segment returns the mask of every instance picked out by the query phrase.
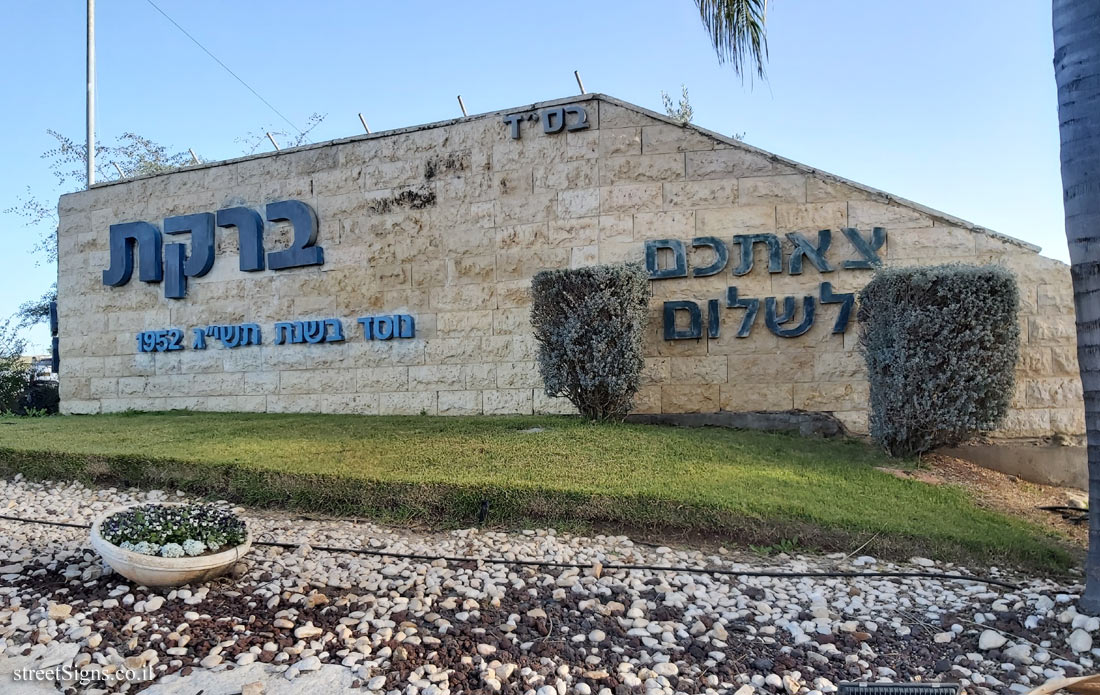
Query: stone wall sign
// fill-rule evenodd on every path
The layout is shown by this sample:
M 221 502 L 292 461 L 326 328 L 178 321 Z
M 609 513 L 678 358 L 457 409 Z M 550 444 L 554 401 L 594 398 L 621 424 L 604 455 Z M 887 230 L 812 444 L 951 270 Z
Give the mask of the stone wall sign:
M 589 123 L 587 111 L 584 106 L 566 106 L 506 115 L 502 121 L 510 126 L 510 135 L 512 139 L 521 139 L 520 125 L 524 120 L 541 122 L 543 132 L 548 135 L 565 131 L 575 131 L 589 128 Z
M 163 233 L 171 235 L 190 233 L 190 253 L 183 243 L 171 243 L 163 246 L 162 262 L 162 235 L 155 225 L 142 221 L 114 224 L 109 229 L 110 267 L 102 273 L 102 284 L 113 287 L 125 286 L 130 280 L 133 272 L 135 246 L 137 247 L 139 278 L 142 282 L 157 283 L 164 282 L 165 298 L 181 299 L 186 295 L 187 277 L 202 277 L 212 270 L 215 258 L 215 226 L 237 229 L 239 244 L 239 269 L 245 273 L 265 270 L 265 257 L 263 237 L 264 221 L 256 211 L 243 207 L 233 207 L 216 211 L 169 217 L 163 220 Z M 318 229 L 317 217 L 311 206 L 297 199 L 268 203 L 265 211 L 268 222 L 289 222 L 293 228 L 293 240 L 289 248 L 266 253 L 266 267 L 273 270 L 324 264 L 324 249 L 316 244 Z
M 831 331 L 835 334 L 845 333 L 856 294 L 834 292 L 831 282 L 821 282 L 816 295 L 801 296 L 801 319 L 796 321 L 798 298 L 791 296 L 783 297 L 781 307 L 777 297 L 771 296 L 764 299 L 765 326 L 775 335 L 784 338 L 794 338 L 804 334 L 813 326 L 817 303 L 841 305 Z M 685 243 L 675 238 L 645 241 L 645 262 L 650 278 L 656 280 L 690 277 Z M 794 248 L 787 259 L 786 270 L 789 275 L 802 275 L 804 261 L 810 263 L 821 273 L 832 273 L 837 269 L 826 257 L 833 236 L 830 228 L 818 231 L 816 243 L 811 242 L 802 233 L 794 232 L 785 235 Z M 703 313 L 698 303 L 689 299 L 663 302 L 663 340 L 697 340 L 703 337 Z M 754 264 L 754 245 L 761 242 L 768 248 L 768 273 L 784 273 L 781 242 L 775 234 L 733 235 L 732 243 L 740 249 L 731 275 L 743 276 L 751 272 Z M 841 267 L 847 270 L 871 269 L 882 264 L 878 252 L 886 242 L 886 228 L 874 227 L 867 239 L 855 227 L 841 230 L 858 254 L 857 258 L 842 260 Z M 690 245 L 696 249 L 709 249 L 714 259 L 704 266 L 691 268 L 690 278 L 714 276 L 724 271 L 730 262 L 730 252 L 725 242 L 717 237 L 705 236 L 692 239 Z M 737 286 L 729 286 L 726 293 L 725 308 L 744 310 L 736 335 L 737 339 L 749 337 L 760 308 L 760 299 L 739 296 Z M 709 299 L 706 304 L 707 338 L 719 338 L 721 325 L 720 299 Z M 683 313 L 687 319 L 687 328 L 677 329 L 677 315 Z
M 531 324 L 530 278 L 542 270 L 625 262 L 645 264 L 652 279 L 644 346 L 645 374 L 634 403 L 637 414 L 672 414 L 803 410 L 830 413 L 851 432 L 867 432 L 869 391 L 856 328 L 856 297 L 878 266 L 999 263 L 1015 273 L 1020 290 L 1021 353 L 1011 411 L 999 436 L 1080 438 L 1085 431 L 1069 268 L 1031 246 L 950 216 L 602 95 L 587 94 L 469 117 L 188 167 L 172 173 L 105 183 L 60 198 L 58 232 L 58 299 L 61 411 L 71 414 L 166 410 L 396 414 L 489 415 L 573 412 L 568 400 L 546 396 Z
M 344 324 L 338 317 L 318 320 L 280 321 L 274 323 L 274 345 L 300 344 L 341 343 L 345 341 Z M 261 327 L 254 323 L 238 324 L 217 324 L 192 328 L 193 337 L 190 348 L 194 350 L 206 350 L 208 346 L 207 338 L 219 341 L 224 348 L 230 349 L 247 346 L 258 346 L 263 344 Z M 413 316 L 405 314 L 392 315 L 359 317 L 356 322 L 363 327 L 362 333 L 365 340 L 415 339 L 415 320 Z M 137 332 L 137 349 L 138 353 L 161 352 L 172 352 L 185 349 L 183 329 L 170 328 Z

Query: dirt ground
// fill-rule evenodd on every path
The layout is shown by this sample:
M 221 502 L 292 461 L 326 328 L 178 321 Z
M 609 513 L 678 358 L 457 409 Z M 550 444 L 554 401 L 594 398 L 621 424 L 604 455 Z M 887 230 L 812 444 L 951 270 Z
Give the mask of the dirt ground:
M 1060 514 L 1037 508 L 1043 506 L 1062 506 L 1085 507 L 1087 497 L 1084 492 L 1076 489 L 1036 484 L 953 457 L 934 454 L 922 458 L 921 465 L 915 469 L 879 469 L 902 478 L 911 478 L 932 484 L 953 484 L 963 486 L 982 507 L 1023 518 L 1051 529 L 1083 548 L 1087 546 L 1087 523 L 1072 523 Z

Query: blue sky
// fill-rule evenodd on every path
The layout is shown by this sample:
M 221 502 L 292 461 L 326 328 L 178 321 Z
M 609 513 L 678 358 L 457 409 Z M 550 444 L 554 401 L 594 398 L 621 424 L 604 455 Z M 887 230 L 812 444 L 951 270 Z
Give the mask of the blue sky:
M 747 142 L 798 161 L 899 195 L 1041 246 L 1045 255 L 1065 260 L 1049 3 L 1037 0 L 927 0 L 923 2 L 776 0 L 769 9 L 769 82 L 742 83 L 729 68 L 719 66 L 690 0 L 668 0 L 446 3 L 408 0 L 404 2 L 154 0 L 299 127 L 315 112 L 328 115 L 310 135 L 315 142 L 362 132 L 356 113 L 363 111 L 375 132 L 459 116 L 456 94 L 462 94 L 471 114 L 576 94 L 572 71 L 579 68 L 587 88 L 661 111 L 660 91 L 678 95 L 682 83 L 689 87 L 697 125 L 724 133 L 745 132 Z M 143 0 L 100 0 L 97 7 L 98 137 L 109 141 L 130 130 L 181 151 L 190 146 L 206 160 L 242 156 L 240 136 L 288 126 Z M 5 7 L 5 41 L 0 43 L 0 84 L 6 108 L 0 110 L 0 210 L 14 204 L 27 186 L 53 204 L 59 192 L 40 153 L 52 146 L 47 127 L 82 140 L 84 131 L 84 1 L 13 3 Z M 0 319 L 49 287 L 57 271 L 30 252 L 42 232 L 28 229 L 13 215 L 1 215 L 4 251 L 0 256 Z M 32 348 L 44 350 L 49 337 L 44 327 L 31 332 Z

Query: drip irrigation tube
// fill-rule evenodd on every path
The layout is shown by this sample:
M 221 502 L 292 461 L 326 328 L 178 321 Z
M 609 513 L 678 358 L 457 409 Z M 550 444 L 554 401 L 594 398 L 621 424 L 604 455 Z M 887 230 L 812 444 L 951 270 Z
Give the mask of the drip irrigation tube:
M 969 581 L 1000 587 L 1013 591 L 1021 590 L 1019 586 L 998 579 L 958 574 L 915 571 L 875 571 L 861 572 L 839 571 L 799 572 L 760 570 L 741 570 L 672 566 L 611 564 L 600 564 L 602 570 L 630 570 L 663 571 L 733 577 L 792 578 L 884 578 L 889 579 L 912 578 Z M 595 563 L 584 563 L 510 559 L 494 557 L 464 557 L 395 552 L 365 548 L 349 548 L 308 544 L 311 548 L 322 552 L 359 554 L 429 562 L 439 560 L 460 563 L 479 563 L 503 565 L 561 568 L 591 569 L 595 567 Z M 90 525 L 38 519 L 30 519 L 7 515 L 0 515 L 0 520 L 71 528 L 88 529 Z M 254 541 L 253 545 L 287 548 L 296 548 L 306 543 L 297 543 L 266 541 Z

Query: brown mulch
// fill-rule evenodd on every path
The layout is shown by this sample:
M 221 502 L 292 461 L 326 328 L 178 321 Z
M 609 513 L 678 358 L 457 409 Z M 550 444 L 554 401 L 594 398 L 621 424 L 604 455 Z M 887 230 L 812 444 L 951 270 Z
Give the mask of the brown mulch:
M 1073 524 L 1059 514 L 1037 508 L 1043 506 L 1077 506 L 1074 501 L 1084 501 L 1087 494 L 1077 489 L 1037 484 L 960 459 L 938 454 L 923 456 L 919 468 L 905 470 L 884 468 L 880 469 L 898 477 L 915 479 L 932 484 L 952 484 L 964 487 L 980 507 L 1019 517 L 1055 531 L 1080 547 L 1087 547 L 1087 524 Z

